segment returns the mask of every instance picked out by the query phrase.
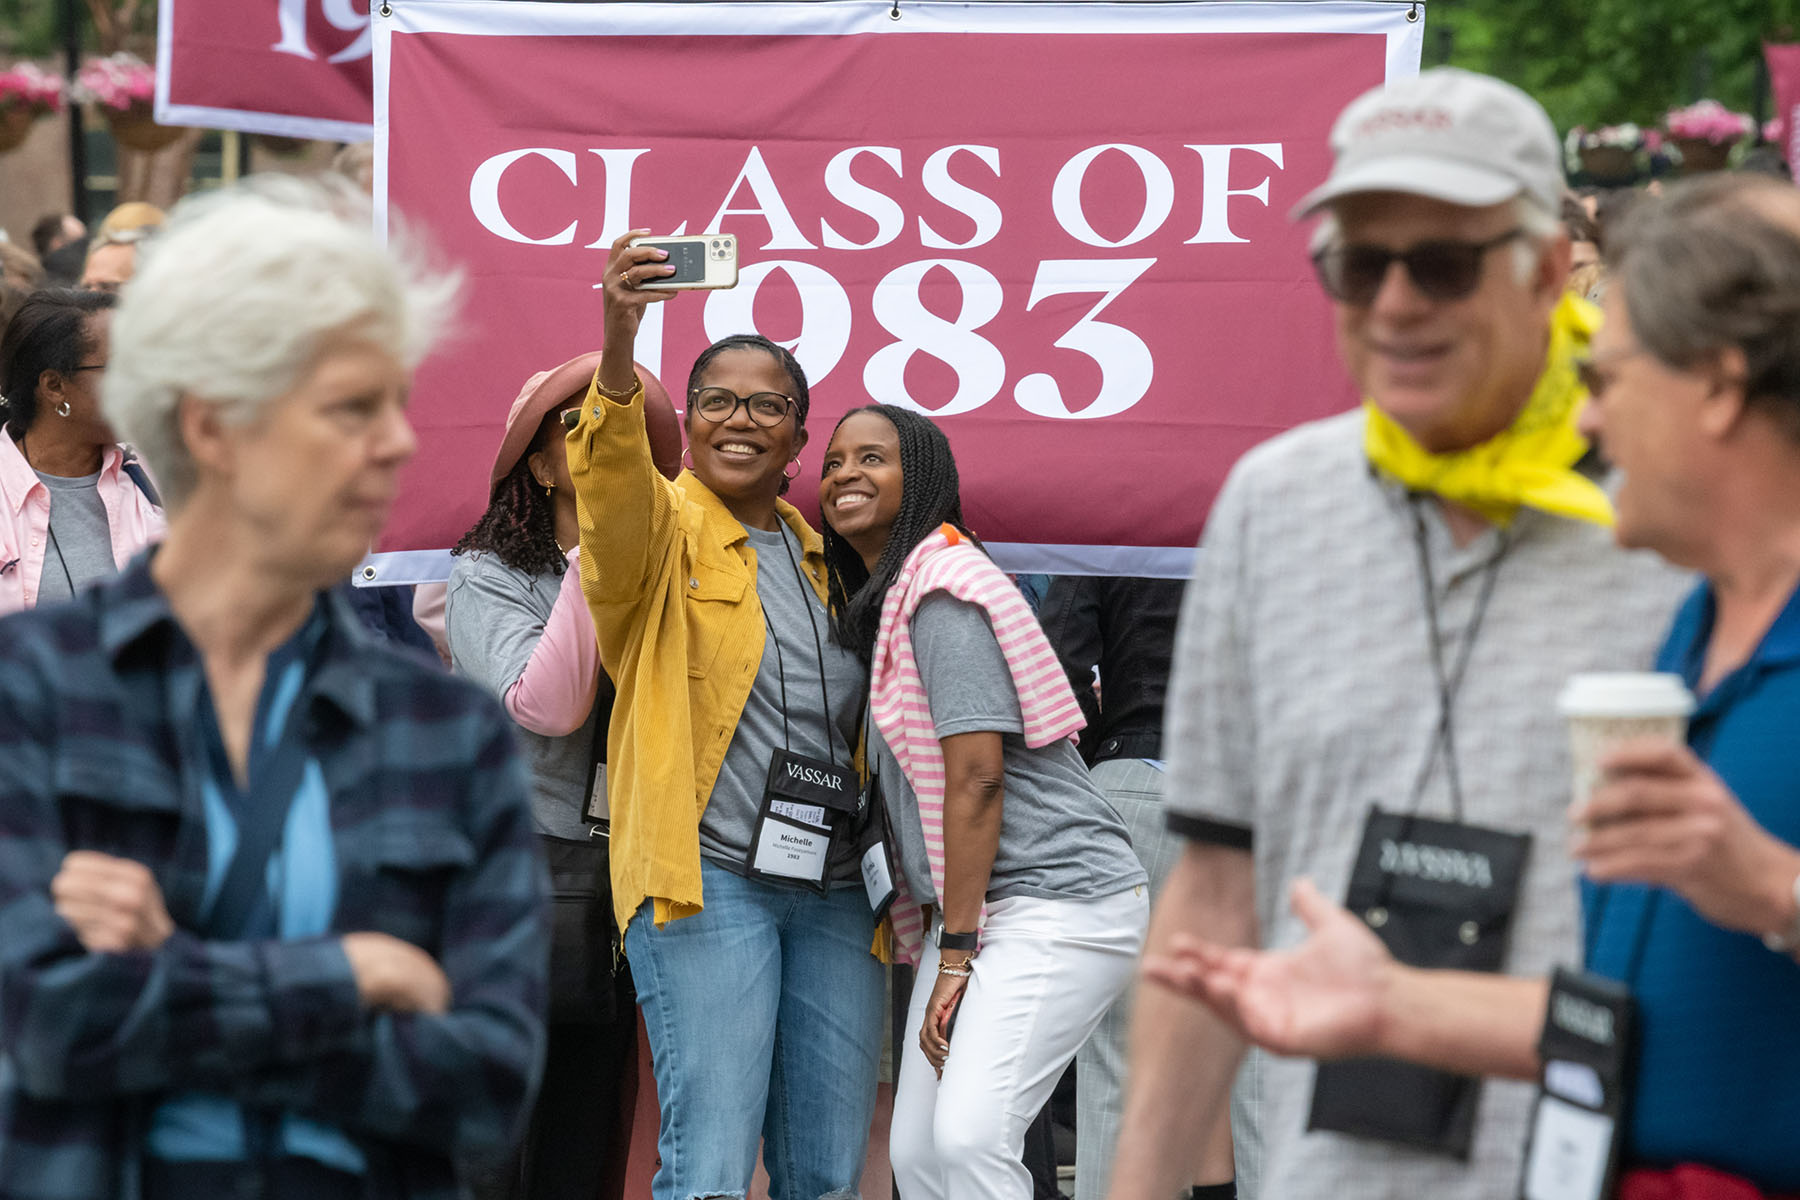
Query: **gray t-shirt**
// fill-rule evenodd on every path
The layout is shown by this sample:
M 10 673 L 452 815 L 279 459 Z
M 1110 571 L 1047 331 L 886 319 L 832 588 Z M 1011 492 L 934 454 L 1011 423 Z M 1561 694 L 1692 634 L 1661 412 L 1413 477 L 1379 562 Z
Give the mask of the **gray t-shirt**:
M 455 557 L 445 597 L 445 625 L 453 669 L 500 697 L 520 678 L 537 647 L 562 584 L 561 575 L 531 575 L 508 566 L 496 556 L 479 551 Z M 595 737 L 597 714 L 591 709 L 581 727 L 566 736 L 552 737 L 516 727 L 516 733 L 532 772 L 532 809 L 535 829 L 540 833 L 571 839 L 588 836 L 584 816 L 588 790 L 588 770 Z
M 1063 739 L 1034 750 L 1024 742 L 1022 710 L 1009 668 L 984 610 L 944 592 L 935 592 L 920 602 L 910 624 L 913 647 L 938 738 L 979 731 L 1002 734 L 1004 776 L 1000 835 L 987 891 L 988 900 L 1019 896 L 1066 899 L 1097 899 L 1147 883 L 1145 872 L 1132 850 L 1125 824 L 1090 777 L 1073 741 Z M 879 731 L 874 731 L 875 762 L 895 841 L 895 858 L 917 903 L 936 903 L 916 798 Z
M 860 705 L 867 688 L 867 676 L 856 656 L 831 642 L 827 610 L 799 572 L 803 549 L 785 523 L 779 531 L 746 530 L 756 557 L 756 589 L 772 636 L 766 636 L 760 666 L 699 826 L 701 853 L 711 862 L 743 874 L 765 790 L 772 753 L 781 748 L 848 767 L 853 762 Z M 845 835 L 834 845 L 828 876 L 834 883 L 860 882 L 859 866 L 853 838 Z M 829 696 L 831 719 L 827 726 L 825 697 L 821 691 L 821 646 L 823 651 L 823 676 Z M 785 678 L 786 722 L 782 719 Z
M 103 501 L 98 490 L 99 472 L 81 477 L 63 477 L 37 472 L 38 477 L 50 491 L 49 536 L 38 591 L 38 605 L 68 600 L 85 587 L 118 573 L 112 550 L 110 528 Z
M 1327 897 L 1342 899 L 1370 806 L 1405 811 L 1435 735 L 1438 713 L 1410 501 L 1403 488 L 1372 476 L 1364 450 L 1365 416 L 1358 410 L 1296 428 L 1250 451 L 1234 467 L 1209 517 L 1181 618 L 1166 709 L 1166 801 L 1175 827 L 1205 838 L 1203 822 L 1252 832 L 1258 917 L 1264 946 L 1289 948 L 1308 933 L 1286 900 L 1294 878 L 1309 875 Z M 1567 733 L 1553 700 L 1570 673 L 1646 669 L 1690 577 L 1645 553 L 1621 551 L 1606 528 L 1525 508 L 1517 514 L 1455 705 L 1455 736 L 1465 821 L 1533 835 L 1504 970 L 1538 977 L 1578 956 L 1575 869 L 1567 854 L 1569 779 Z M 1260 1100 L 1267 1173 L 1260 1192 L 1242 1183 L 1245 1145 L 1240 1141 L 1240 1194 L 1292 1200 L 1483 1200 L 1517 1190 L 1532 1086 L 1492 1079 L 1483 1085 L 1470 1161 L 1305 1128 L 1315 1068 L 1307 1059 L 1262 1058 Z M 1453 666 L 1475 619 L 1485 577 L 1503 542 L 1495 529 L 1457 547 L 1435 505 L 1420 501 L 1446 658 Z M 1452 813 L 1448 781 L 1440 763 L 1418 801 L 1421 815 L 1445 820 Z

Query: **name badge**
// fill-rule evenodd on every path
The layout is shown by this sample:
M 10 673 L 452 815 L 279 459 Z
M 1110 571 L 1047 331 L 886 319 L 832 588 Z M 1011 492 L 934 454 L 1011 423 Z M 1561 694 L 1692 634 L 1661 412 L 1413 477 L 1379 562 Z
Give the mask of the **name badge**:
M 606 782 L 606 769 L 604 763 L 595 763 L 591 774 L 587 804 L 585 814 L 589 821 L 604 825 L 609 821 L 610 815 Z
M 1553 974 L 1539 1051 L 1543 1066 L 1538 1099 L 1533 1112 L 1520 1191 L 1521 1200 L 1598 1200 L 1612 1193 L 1619 1164 L 1636 1003 L 1625 985 L 1587 973 L 1558 968 Z
M 826 892 L 832 846 L 840 829 L 859 809 L 860 795 L 854 771 L 833 762 L 778 749 L 772 754 L 765 791 L 746 864 L 747 872 L 753 878 L 803 886 L 820 893 Z
M 876 920 L 880 921 L 897 897 L 896 875 L 893 862 L 887 816 L 878 778 L 872 778 L 864 800 L 866 806 L 862 832 L 858 842 L 862 877 L 868 899 Z

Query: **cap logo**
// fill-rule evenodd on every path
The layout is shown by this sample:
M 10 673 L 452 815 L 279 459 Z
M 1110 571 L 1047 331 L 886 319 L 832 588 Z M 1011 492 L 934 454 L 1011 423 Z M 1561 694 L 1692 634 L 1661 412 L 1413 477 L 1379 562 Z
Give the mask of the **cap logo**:
M 1435 107 L 1419 107 L 1404 109 L 1390 109 L 1372 115 L 1357 126 L 1353 136 L 1359 138 L 1371 137 L 1385 133 L 1424 130 L 1438 131 L 1450 129 L 1455 123 L 1449 110 Z

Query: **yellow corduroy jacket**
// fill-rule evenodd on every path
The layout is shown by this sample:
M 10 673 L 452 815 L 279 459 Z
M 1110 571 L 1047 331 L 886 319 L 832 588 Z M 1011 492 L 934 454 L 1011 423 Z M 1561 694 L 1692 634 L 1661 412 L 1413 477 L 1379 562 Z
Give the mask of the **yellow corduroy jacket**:
M 756 555 L 742 526 L 711 491 L 687 470 L 670 482 L 654 468 L 645 427 L 642 387 L 624 404 L 605 399 L 591 383 L 579 421 L 566 437 L 567 462 L 578 505 L 581 583 L 597 634 L 601 661 L 617 691 L 606 749 L 613 901 L 620 931 L 649 897 L 657 926 L 699 912 L 703 904 L 698 826 L 761 663 L 766 629 L 755 584 Z M 827 592 L 822 540 L 794 507 L 778 500 L 777 512 L 804 546 L 803 570 L 823 602 Z

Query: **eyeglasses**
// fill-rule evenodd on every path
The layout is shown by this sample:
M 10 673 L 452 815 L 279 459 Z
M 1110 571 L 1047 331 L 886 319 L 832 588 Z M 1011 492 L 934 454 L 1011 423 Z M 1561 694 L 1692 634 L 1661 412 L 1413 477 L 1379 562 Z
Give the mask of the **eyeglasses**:
M 760 427 L 774 427 L 786 419 L 790 408 L 797 407 L 794 401 L 785 395 L 773 392 L 759 392 L 746 396 L 739 396 L 730 390 L 722 387 L 697 388 L 691 393 L 692 407 L 699 416 L 713 423 L 725 423 L 741 404 L 753 422 Z
M 69 373 L 78 373 L 84 371 L 106 371 L 108 363 L 97 364 L 83 365 L 72 368 Z
M 1643 346 L 1598 358 L 1583 358 L 1575 360 L 1574 367 L 1580 384 L 1594 400 L 1600 400 L 1613 379 L 1615 373 L 1605 368 L 1609 365 L 1649 353 Z
M 1338 302 L 1360 307 L 1372 304 L 1382 286 L 1392 262 L 1402 263 L 1415 289 L 1433 301 L 1454 301 L 1472 294 L 1480 284 L 1486 252 L 1524 235 L 1520 227 L 1481 242 L 1444 239 L 1420 242 L 1401 252 L 1375 245 L 1342 245 L 1321 250 L 1313 256 L 1314 267 L 1326 292 Z

